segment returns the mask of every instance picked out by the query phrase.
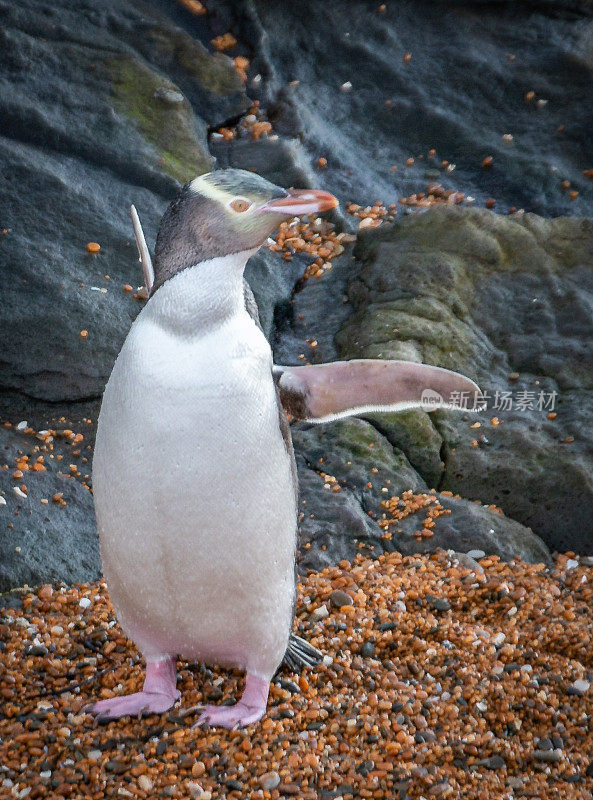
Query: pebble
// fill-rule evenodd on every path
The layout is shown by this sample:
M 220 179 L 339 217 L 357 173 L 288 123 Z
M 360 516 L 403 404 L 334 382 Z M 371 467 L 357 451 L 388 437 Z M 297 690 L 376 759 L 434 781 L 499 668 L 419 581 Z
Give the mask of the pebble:
M 482 766 L 488 769 L 493 770 L 497 770 L 502 768 L 506 766 L 505 760 L 499 755 L 495 755 L 481 760 L 476 762 L 475 766 Z
M 263 774 L 260 778 L 260 784 L 262 788 L 266 791 L 270 791 L 276 789 L 279 785 L 281 780 L 279 775 L 276 771 L 272 771 Z
M 562 750 L 558 749 L 552 749 L 548 750 L 536 749 L 533 753 L 534 758 L 539 761 L 546 762 L 551 762 L 553 763 L 561 761 L 563 756 Z
M 153 781 L 146 775 L 140 775 L 138 779 L 138 784 L 139 788 L 146 792 L 151 792 L 154 786 Z
M 339 589 L 332 592 L 329 598 L 330 602 L 334 607 L 339 608 L 353 605 L 353 599 L 349 594 L 342 590 Z
M 435 610 L 442 611 L 446 611 L 450 610 L 451 606 L 449 602 L 446 598 L 441 598 L 430 595 L 426 595 L 426 600 L 429 606 Z
M 582 679 L 578 679 L 571 685 L 567 691 L 568 694 L 574 694 L 572 695 L 582 696 L 588 692 L 590 685 L 589 681 Z
M 327 656 L 323 667 L 304 671 L 299 680 L 286 670 L 271 685 L 267 716 L 246 731 L 193 730 L 176 713 L 124 719 L 97 726 L 79 711 L 88 702 L 137 690 L 142 684 L 144 666 L 114 619 L 104 582 L 44 591 L 21 591 L 21 608 L 0 610 L 0 637 L 5 650 L 0 655 L 0 797 L 14 786 L 33 788 L 32 796 L 83 796 L 99 800 L 110 797 L 161 798 L 170 796 L 180 800 L 280 800 L 294 796 L 302 800 L 393 800 L 407 797 L 510 800 L 512 783 L 506 772 L 518 779 L 516 796 L 573 800 L 580 790 L 588 796 L 593 788 L 593 732 L 586 723 L 593 715 L 593 690 L 576 699 L 566 696 L 569 687 L 590 677 L 592 582 L 581 584 L 583 569 L 566 571 L 566 563 L 574 554 L 556 556 L 552 569 L 515 560 L 508 565 L 491 555 L 482 559 L 483 581 L 468 579 L 467 570 L 442 550 L 429 555 L 405 557 L 394 551 L 372 560 L 362 557 L 302 578 L 294 628 Z M 185 708 L 203 703 L 216 690 L 219 702 L 229 702 L 241 693 L 245 679 L 238 671 L 197 667 L 179 659 L 178 680 Z M 339 589 L 357 594 L 353 606 L 335 608 L 329 596 Z M 455 613 L 428 614 L 428 596 L 448 600 Z M 311 625 L 311 608 L 324 604 L 331 612 L 329 624 Z M 108 649 L 105 662 L 89 657 L 86 640 Z M 51 651 L 45 656 L 25 656 L 27 649 L 40 645 Z M 394 616 L 394 603 L 406 599 L 407 613 Z M 365 660 L 361 650 L 372 644 L 375 661 Z M 83 615 L 78 602 L 85 597 L 93 602 Z M 512 603 L 518 612 L 510 619 L 507 613 Z M 273 772 L 276 787 L 267 790 Z
M 317 608 L 312 612 L 311 617 L 312 621 L 319 621 L 329 616 L 329 611 L 326 605 L 327 604 L 323 604 Z
M 360 653 L 363 658 L 372 658 L 375 653 L 375 645 L 371 642 L 365 642 L 361 648 Z
M 484 558 L 486 555 L 485 551 L 484 551 L 480 549 L 474 549 L 467 551 L 467 555 L 471 558 L 478 560 Z
M 84 609 L 86 609 L 90 607 L 91 606 L 91 602 L 90 598 L 86 597 L 82 597 L 79 602 L 79 606 Z
M 159 87 L 154 93 L 155 98 L 166 104 L 174 106 L 183 104 L 185 100 L 184 95 L 179 91 L 166 87 Z

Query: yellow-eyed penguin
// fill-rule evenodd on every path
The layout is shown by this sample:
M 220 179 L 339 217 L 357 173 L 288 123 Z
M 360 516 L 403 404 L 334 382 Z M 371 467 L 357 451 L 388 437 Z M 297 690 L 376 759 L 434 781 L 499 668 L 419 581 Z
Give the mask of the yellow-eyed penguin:
M 420 406 L 427 391 L 434 404 L 456 406 L 461 391 L 473 399 L 478 388 L 470 379 L 442 369 L 409 362 L 357 361 L 298 367 L 273 366 L 271 349 L 259 327 L 251 293 L 244 290 L 244 265 L 284 219 L 334 208 L 338 201 L 325 191 L 285 190 L 249 172 L 229 168 L 203 175 L 185 185 L 162 219 L 156 243 L 154 277 L 137 218 L 133 212 L 150 298 L 129 332 L 106 387 L 99 418 L 93 467 L 94 496 L 105 578 L 122 628 L 134 640 L 146 661 L 146 677 L 142 692 L 97 702 L 86 709 L 104 719 L 167 711 L 177 700 L 175 656 L 247 670 L 243 697 L 234 706 L 205 706 L 197 723 L 231 727 L 253 724 L 265 713 L 270 681 L 289 646 L 294 660 L 307 659 L 307 644 L 291 636 L 295 597 L 295 556 L 297 529 L 296 472 L 290 434 L 282 405 L 296 418 L 320 422 L 371 410 L 394 410 Z

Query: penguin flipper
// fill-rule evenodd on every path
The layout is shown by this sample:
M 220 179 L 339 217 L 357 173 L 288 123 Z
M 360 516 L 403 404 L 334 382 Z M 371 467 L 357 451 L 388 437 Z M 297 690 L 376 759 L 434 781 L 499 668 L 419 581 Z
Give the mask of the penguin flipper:
M 283 659 L 282 664 L 295 672 L 299 672 L 304 667 L 312 668 L 316 666 L 321 662 L 323 655 L 320 651 L 305 640 L 291 632 L 286 652 Z
M 142 265 L 145 286 L 148 293 L 150 295 L 154 281 L 154 271 L 150 254 L 148 249 L 140 220 L 135 206 L 131 204 L 130 212 L 140 260 Z
M 419 408 L 429 411 L 439 408 L 451 408 L 467 411 L 477 411 L 484 407 L 479 387 L 470 379 L 460 374 L 442 368 L 406 361 L 368 359 L 337 362 L 317 365 L 284 367 L 274 365 L 273 372 L 283 407 L 295 418 L 316 423 L 326 422 L 362 413 L 395 411 Z

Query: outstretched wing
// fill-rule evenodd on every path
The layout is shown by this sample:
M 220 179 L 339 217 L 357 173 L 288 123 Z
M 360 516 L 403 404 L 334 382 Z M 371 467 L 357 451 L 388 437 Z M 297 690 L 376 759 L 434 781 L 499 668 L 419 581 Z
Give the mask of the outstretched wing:
M 317 365 L 289 367 L 274 366 L 273 371 L 282 404 L 288 413 L 299 419 L 315 422 L 325 422 L 361 413 L 395 411 L 419 408 L 429 411 L 438 408 L 454 408 L 460 410 L 478 411 L 483 407 L 480 390 L 472 380 L 460 374 L 441 368 L 407 361 L 383 360 L 354 360 Z

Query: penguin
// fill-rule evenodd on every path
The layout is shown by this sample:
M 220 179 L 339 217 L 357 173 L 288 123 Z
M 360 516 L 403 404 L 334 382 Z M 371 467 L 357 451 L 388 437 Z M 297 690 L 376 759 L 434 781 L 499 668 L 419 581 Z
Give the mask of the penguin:
M 460 392 L 474 403 L 479 388 L 468 378 L 443 369 L 404 361 L 359 360 L 298 367 L 273 365 L 271 349 L 258 323 L 257 308 L 242 275 L 246 264 L 284 219 L 335 209 L 339 201 L 326 191 L 284 189 L 251 172 L 228 168 L 201 175 L 185 185 L 166 210 L 158 230 L 153 268 L 135 209 L 131 210 L 149 297 L 129 331 L 105 389 L 99 417 L 93 464 L 93 490 L 104 574 L 120 626 L 136 644 L 147 665 L 142 691 L 96 702 L 86 708 L 101 721 L 164 712 L 177 702 L 176 657 L 245 670 L 244 693 L 235 705 L 202 706 L 196 725 L 230 728 L 252 725 L 265 714 L 270 681 L 286 654 L 289 663 L 315 663 L 317 651 L 291 633 L 296 595 L 297 487 L 295 463 L 286 411 L 296 418 L 322 423 L 362 412 L 425 407 L 423 397 L 430 396 L 431 407 L 458 407 Z

